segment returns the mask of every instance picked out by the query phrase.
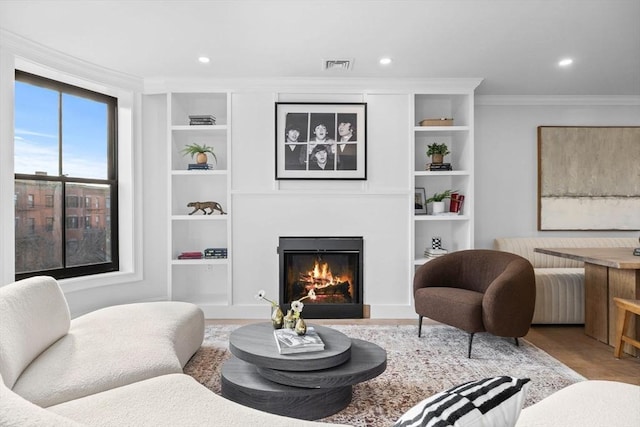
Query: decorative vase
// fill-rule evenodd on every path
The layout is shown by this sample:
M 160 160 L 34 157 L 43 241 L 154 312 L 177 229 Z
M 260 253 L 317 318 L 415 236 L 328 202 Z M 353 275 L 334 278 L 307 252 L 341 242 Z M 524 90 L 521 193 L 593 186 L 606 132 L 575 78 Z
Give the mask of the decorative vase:
M 288 310 L 287 314 L 284 318 L 283 328 L 293 329 L 295 328 L 296 320 L 293 314 L 293 310 Z
M 435 215 L 441 213 L 443 213 L 445 209 L 445 203 L 444 201 L 436 202 L 433 202 L 432 207 L 433 211 L 431 212 Z
M 282 311 L 279 306 L 277 306 L 272 308 L 271 320 L 273 325 L 274 329 L 280 329 L 283 327 L 284 319 L 284 315 Z
M 208 162 L 208 158 L 206 153 L 203 153 L 201 152 L 197 154 L 195 158 L 197 164 L 205 164 Z
M 298 336 L 299 335 L 306 335 L 307 327 L 305 322 L 302 317 L 298 318 L 295 324 L 295 329 L 294 329 Z
M 440 164 L 443 163 L 444 155 L 442 154 L 432 154 L 432 163 L 436 164 Z

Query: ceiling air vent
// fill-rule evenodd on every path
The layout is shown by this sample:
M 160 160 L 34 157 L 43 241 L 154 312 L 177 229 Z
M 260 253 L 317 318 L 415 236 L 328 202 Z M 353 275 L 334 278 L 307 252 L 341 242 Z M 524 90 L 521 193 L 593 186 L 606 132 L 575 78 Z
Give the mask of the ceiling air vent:
M 353 63 L 353 59 L 334 59 L 330 60 L 323 60 L 322 70 L 337 70 L 348 71 L 352 69 Z

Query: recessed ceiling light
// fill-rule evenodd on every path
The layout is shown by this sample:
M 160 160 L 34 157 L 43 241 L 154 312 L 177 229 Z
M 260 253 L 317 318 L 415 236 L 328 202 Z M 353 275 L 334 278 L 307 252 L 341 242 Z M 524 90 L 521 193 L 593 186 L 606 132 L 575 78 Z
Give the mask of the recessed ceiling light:
M 392 61 L 391 58 L 387 57 L 384 57 L 380 59 L 379 62 L 381 65 L 387 65 L 391 64 Z
M 570 58 L 566 58 L 561 60 L 558 62 L 558 65 L 562 67 L 566 67 L 572 64 L 573 62 L 574 61 Z
M 198 56 L 198 61 L 201 63 L 205 64 L 210 62 L 210 58 L 205 56 L 200 56 L 199 58 Z

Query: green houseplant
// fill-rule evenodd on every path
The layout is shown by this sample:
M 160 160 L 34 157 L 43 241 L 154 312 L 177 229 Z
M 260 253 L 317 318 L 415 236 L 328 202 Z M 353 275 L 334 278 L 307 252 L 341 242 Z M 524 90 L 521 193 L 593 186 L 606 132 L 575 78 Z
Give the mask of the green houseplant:
M 207 153 L 211 154 L 216 162 L 217 164 L 217 158 L 214 152 L 212 147 L 206 145 L 200 145 L 196 143 L 191 143 L 193 144 L 186 145 L 181 151 L 183 155 L 190 155 L 193 160 L 194 156 L 197 164 L 206 164 L 208 160 Z
M 436 193 L 431 197 L 427 199 L 426 203 L 433 203 L 432 208 L 432 213 L 435 215 L 444 212 L 444 199 L 450 198 L 452 193 L 458 190 L 453 190 L 449 189 L 444 191 L 440 193 Z
M 440 144 L 434 143 L 427 146 L 426 155 L 432 157 L 432 163 L 443 163 L 444 156 L 450 153 L 446 144 L 444 143 Z

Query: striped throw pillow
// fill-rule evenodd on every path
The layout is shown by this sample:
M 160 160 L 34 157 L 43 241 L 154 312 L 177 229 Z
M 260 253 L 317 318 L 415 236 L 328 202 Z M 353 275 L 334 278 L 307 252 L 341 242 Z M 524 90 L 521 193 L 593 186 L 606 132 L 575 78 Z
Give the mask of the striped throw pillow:
M 507 376 L 500 376 L 465 383 L 443 392 L 437 394 L 420 402 L 400 417 L 393 427 L 444 427 L 448 426 L 461 427 L 513 427 L 518 419 L 530 381 L 528 378 L 520 379 Z

